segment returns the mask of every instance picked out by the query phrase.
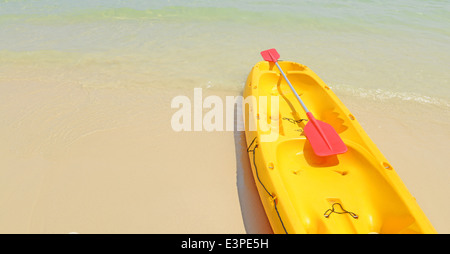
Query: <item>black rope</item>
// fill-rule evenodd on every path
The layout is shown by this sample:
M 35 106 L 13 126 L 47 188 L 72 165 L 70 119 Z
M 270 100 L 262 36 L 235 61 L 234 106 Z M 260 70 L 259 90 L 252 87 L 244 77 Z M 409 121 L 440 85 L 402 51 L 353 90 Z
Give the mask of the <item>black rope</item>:
M 297 123 L 301 123 L 303 121 L 308 121 L 308 119 L 304 119 L 296 120 L 292 118 L 283 117 L 282 120 L 286 120 L 290 122 L 291 123 L 295 124 Z
M 253 154 L 253 163 L 255 170 L 256 176 L 258 181 L 262 186 L 266 192 L 271 198 L 273 201 L 275 210 L 277 214 L 283 228 L 286 234 L 288 234 L 288 233 L 285 227 L 278 210 L 277 207 L 276 200 L 276 196 L 274 199 L 274 197 L 267 189 L 260 179 L 259 176 L 256 164 L 256 149 L 258 146 L 258 144 L 257 143 L 251 151 L 250 148 L 252 146 L 256 139 L 256 137 L 255 137 L 250 144 L 247 149 L 247 152 L 252 152 Z
M 328 209 L 324 214 L 325 218 L 327 218 L 333 213 L 342 214 L 349 213 L 354 219 L 358 219 L 358 215 L 352 212 L 345 210 L 340 203 L 335 203 L 332 205 L 332 209 Z M 335 209 L 335 205 L 339 205 L 339 206 L 342 211 L 343 212 L 337 211 Z

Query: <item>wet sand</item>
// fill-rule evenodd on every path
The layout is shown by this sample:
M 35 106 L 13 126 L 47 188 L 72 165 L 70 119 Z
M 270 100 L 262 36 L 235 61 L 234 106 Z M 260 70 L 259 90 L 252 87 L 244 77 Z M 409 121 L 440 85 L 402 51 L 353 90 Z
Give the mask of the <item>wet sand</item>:
M 0 81 L 0 233 L 271 233 L 251 173 L 243 133 L 238 131 L 206 132 L 174 132 L 169 121 L 176 110 L 170 107 L 171 99 L 177 95 L 193 96 L 193 89 L 145 88 L 89 88 L 76 83 L 59 84 L 46 81 Z M 419 110 L 416 105 L 372 102 L 336 92 L 351 111 L 393 166 L 439 233 L 450 233 L 450 206 L 447 201 L 450 190 L 448 143 L 450 137 L 447 112 L 427 114 L 428 110 Z M 237 96 L 236 92 L 207 90 L 204 95 Z M 446 118 L 440 120 L 436 115 Z
M 59 86 L 48 84 L 21 84 L 1 85 L 2 100 L 0 134 L 1 141 L 0 180 L 0 233 L 7 233 L 244 233 L 236 183 L 236 168 L 233 132 L 221 132 L 213 133 L 199 132 L 179 133 L 172 131 L 170 124 L 171 113 L 170 100 L 178 92 L 149 89 L 86 89 L 75 85 Z

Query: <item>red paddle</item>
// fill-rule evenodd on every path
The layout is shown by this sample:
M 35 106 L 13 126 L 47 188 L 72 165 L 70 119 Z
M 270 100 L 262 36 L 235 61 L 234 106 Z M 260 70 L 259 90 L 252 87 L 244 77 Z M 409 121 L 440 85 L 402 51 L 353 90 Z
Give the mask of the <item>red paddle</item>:
M 261 52 L 263 59 L 270 62 L 274 62 L 289 85 L 291 89 L 296 96 L 306 113 L 309 120 L 304 129 L 304 133 L 306 137 L 309 141 L 312 147 L 315 154 L 319 156 L 326 156 L 340 154 L 347 152 L 347 147 L 332 126 L 324 122 L 317 120 L 313 115 L 307 108 L 297 93 L 285 74 L 282 70 L 277 61 L 280 56 L 275 49 L 270 49 Z

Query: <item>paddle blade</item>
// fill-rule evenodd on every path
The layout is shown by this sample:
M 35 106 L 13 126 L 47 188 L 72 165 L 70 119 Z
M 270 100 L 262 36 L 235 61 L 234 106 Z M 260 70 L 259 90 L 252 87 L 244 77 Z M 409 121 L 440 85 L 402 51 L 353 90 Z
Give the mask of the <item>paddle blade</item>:
M 311 145 L 315 154 L 319 156 L 327 156 L 345 153 L 347 151 L 347 147 L 332 126 L 327 123 L 317 120 L 309 111 L 308 115 L 309 121 L 304 129 L 304 133 Z
M 261 54 L 264 60 L 267 61 L 273 62 L 277 62 L 277 61 L 280 57 L 280 56 L 276 50 L 277 49 L 273 49 L 275 48 L 267 50 L 261 52 Z

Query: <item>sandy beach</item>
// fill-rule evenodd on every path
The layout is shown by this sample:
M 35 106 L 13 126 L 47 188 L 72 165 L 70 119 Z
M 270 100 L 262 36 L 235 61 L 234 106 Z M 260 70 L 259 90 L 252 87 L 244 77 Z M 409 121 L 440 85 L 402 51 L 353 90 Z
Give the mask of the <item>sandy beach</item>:
M 251 67 L 261 60 L 260 51 L 275 47 L 285 60 L 302 63 L 317 73 L 349 109 L 391 164 L 439 233 L 450 233 L 449 174 L 450 111 L 448 10 L 443 2 L 411 0 L 407 3 L 387 1 L 349 1 L 338 3 L 326 0 L 300 2 L 287 0 L 277 3 L 250 0 L 198 1 L 115 1 L 105 0 L 78 2 L 62 0 L 55 4 L 44 1 L 3 1 L 0 5 L 0 168 L 0 233 L 252 233 L 272 233 L 262 207 L 251 171 L 243 131 L 234 130 L 212 131 L 175 131 L 170 121 L 177 110 L 170 105 L 175 96 L 185 96 L 192 101 L 195 88 L 202 88 L 203 98 L 216 95 L 225 102 L 227 96 L 239 96 Z M 211 109 L 203 108 L 204 115 Z
M 0 168 L 2 192 L 1 199 L 0 233 L 270 233 L 271 230 L 261 206 L 250 169 L 243 132 L 174 132 L 170 125 L 170 118 L 176 110 L 170 108 L 170 99 L 177 95 L 192 96 L 193 91 L 166 89 L 92 89 L 69 83 L 64 86 L 46 83 L 17 81 L 8 85 L 1 84 L 2 103 L 0 132 L 2 157 Z M 449 233 L 450 221 L 445 215 L 450 209 L 445 202 L 450 191 L 448 167 L 449 160 L 445 148 L 450 136 L 448 129 L 434 115 L 419 111 L 403 111 L 392 104 L 369 103 L 344 95 L 343 100 L 391 163 L 439 233 Z M 238 94 L 221 91 L 207 90 L 204 95 L 229 96 Z
M 2 115 L 1 135 L 2 141 L 1 180 L 2 192 L 1 199 L 2 211 L 0 232 L 6 233 L 244 233 L 244 229 L 240 210 L 236 180 L 235 146 L 232 132 L 212 133 L 178 133 L 171 130 L 170 123 L 170 107 L 163 111 L 160 102 L 169 107 L 172 91 L 136 90 L 85 90 L 75 86 L 36 90 L 29 87 L 17 88 L 20 84 L 14 84 L 6 89 L 3 85 L 1 95 L 12 94 L 10 101 L 2 100 Z M 167 100 L 158 99 L 164 93 Z M 69 95 L 55 98 L 54 94 Z

